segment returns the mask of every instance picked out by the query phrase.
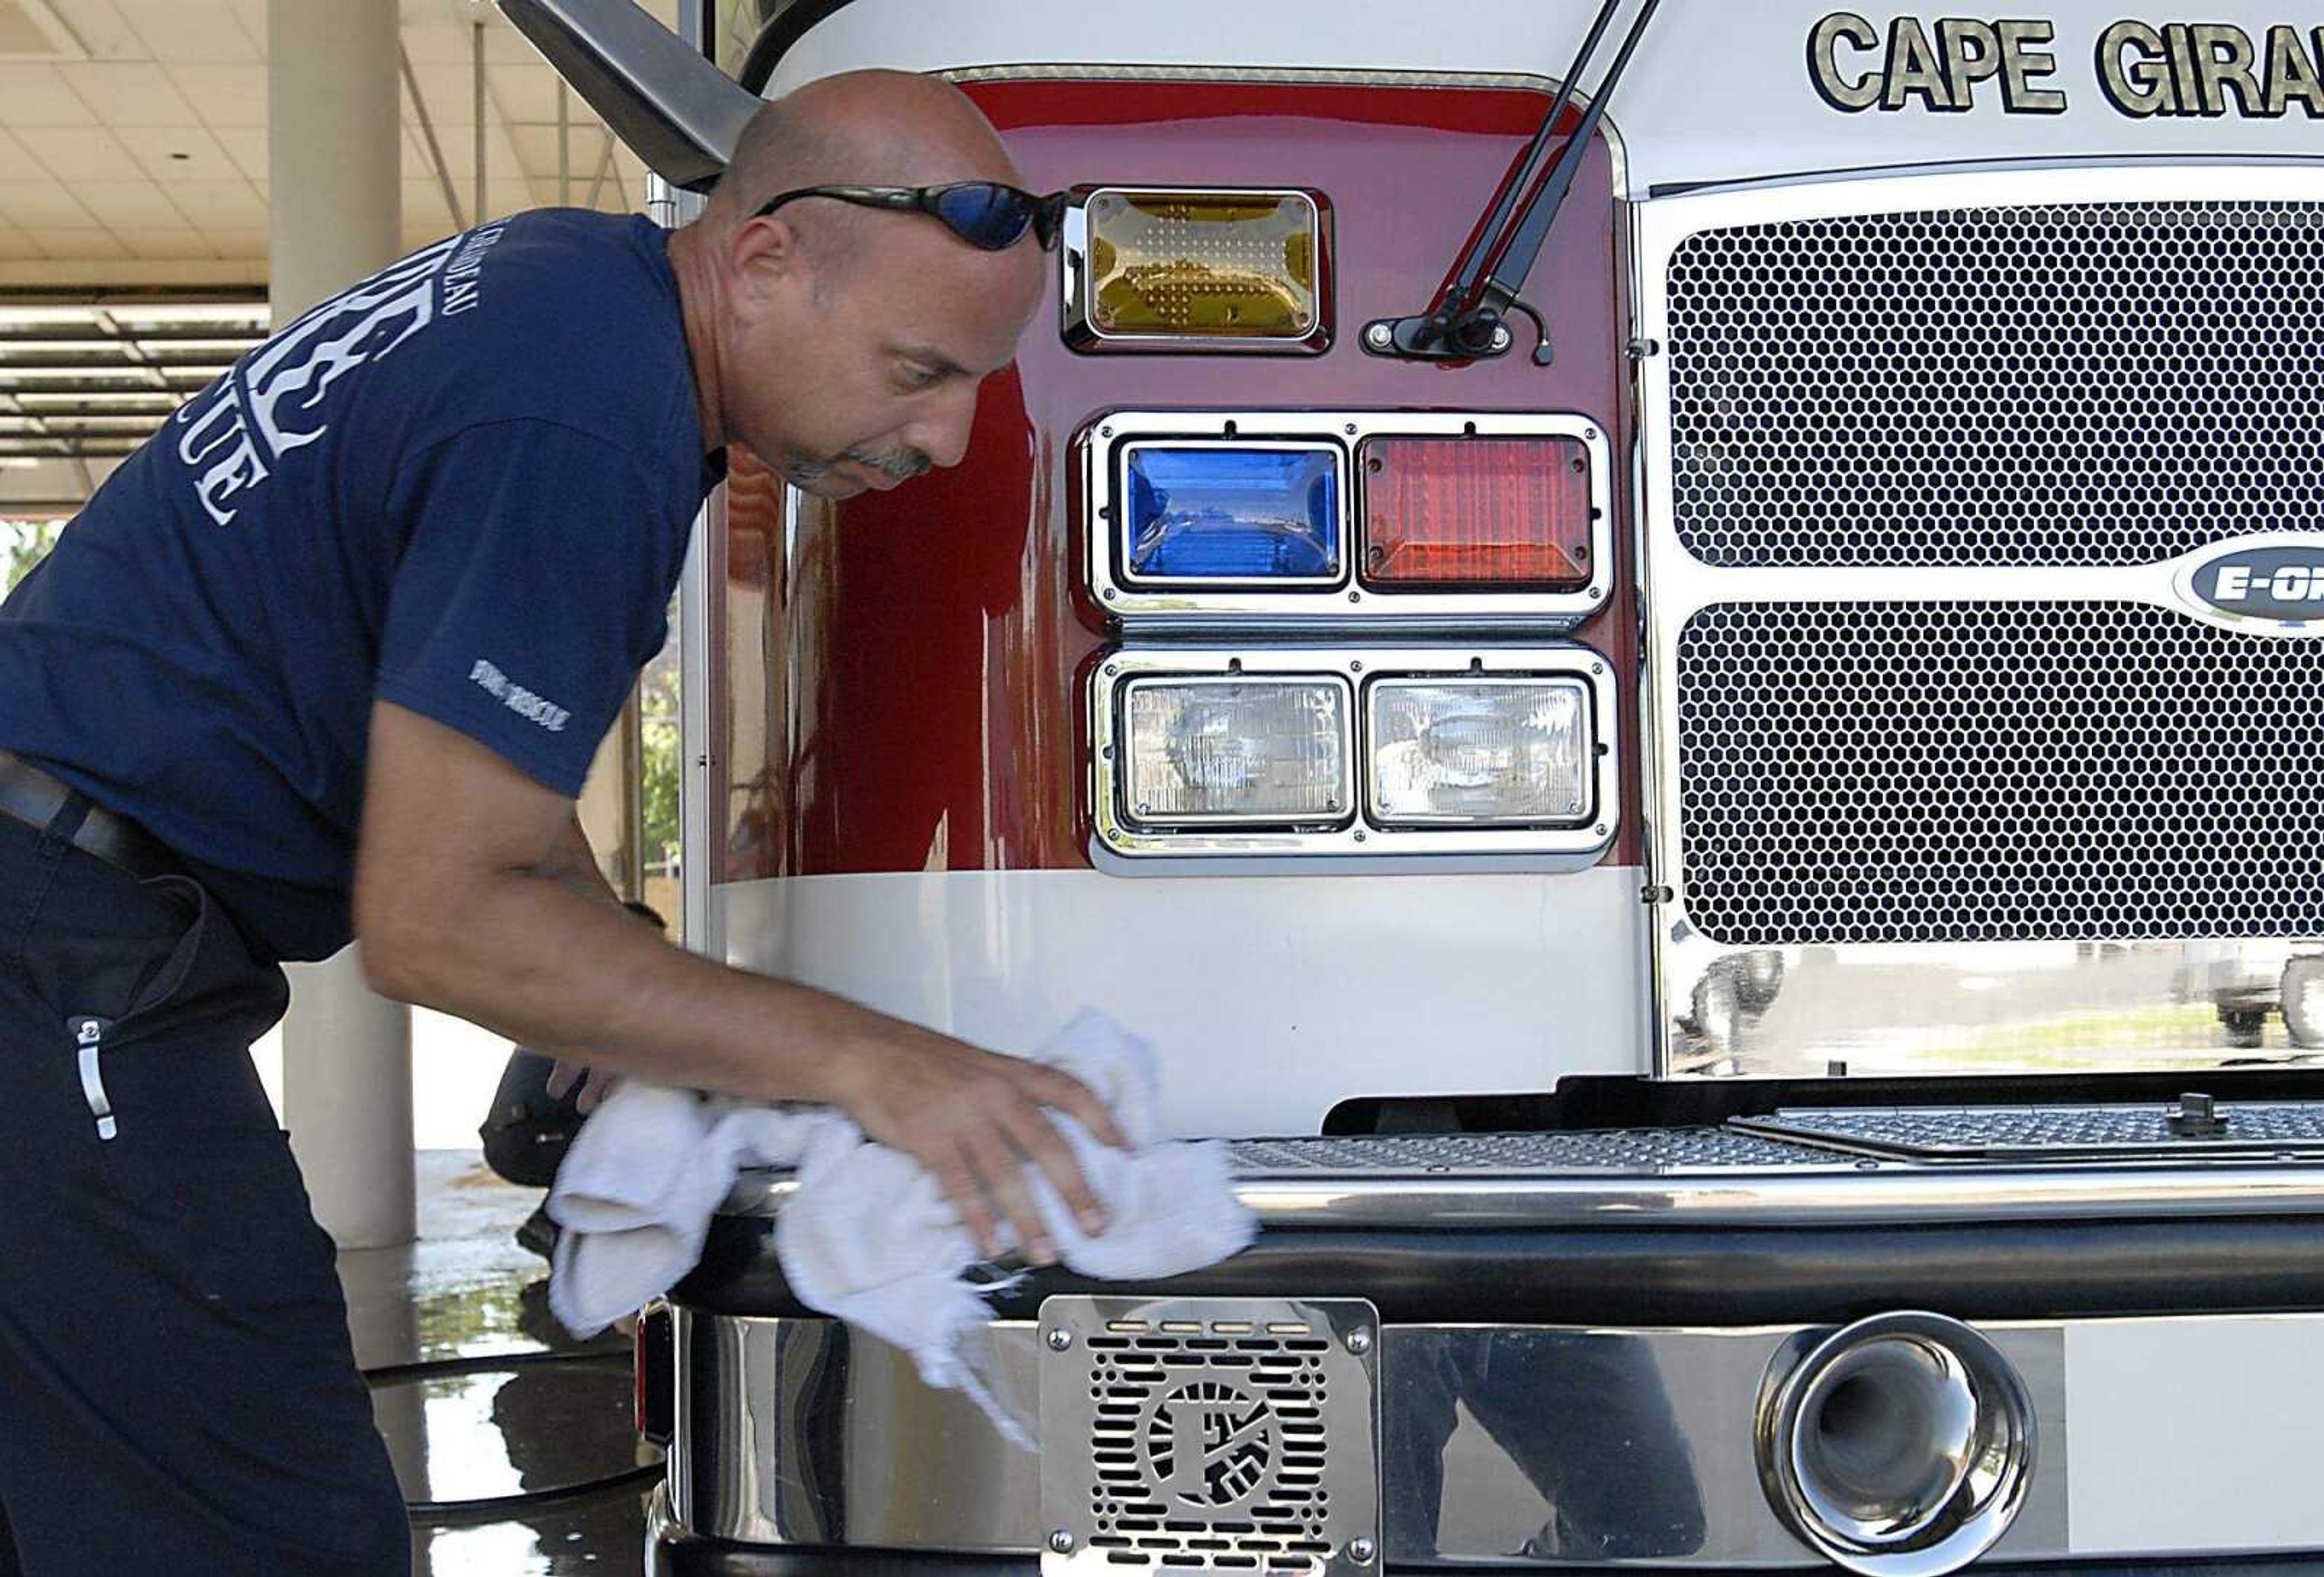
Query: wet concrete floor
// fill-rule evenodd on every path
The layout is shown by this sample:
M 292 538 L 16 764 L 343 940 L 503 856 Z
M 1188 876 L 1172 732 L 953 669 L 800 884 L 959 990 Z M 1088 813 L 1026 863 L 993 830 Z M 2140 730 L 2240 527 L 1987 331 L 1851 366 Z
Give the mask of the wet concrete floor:
M 456 1372 L 374 1383 L 374 1407 L 409 1501 L 434 1503 L 442 1509 L 415 1516 L 413 1577 L 538 1577 L 575 1572 L 623 1577 L 642 1572 L 643 1507 L 650 1483 L 579 1498 L 459 1508 L 449 1503 L 533 1497 L 654 1462 L 632 1434 L 629 1340 L 616 1333 L 578 1343 L 558 1327 L 546 1306 L 547 1263 L 514 1241 L 514 1231 L 540 1201 L 540 1191 L 508 1185 L 485 1169 L 475 1151 L 420 1151 L 419 1162 L 419 1241 L 405 1248 L 344 1252 L 339 1262 L 358 1363 L 366 1369 L 462 1360 Z M 543 1361 L 548 1353 L 572 1354 L 576 1361 Z

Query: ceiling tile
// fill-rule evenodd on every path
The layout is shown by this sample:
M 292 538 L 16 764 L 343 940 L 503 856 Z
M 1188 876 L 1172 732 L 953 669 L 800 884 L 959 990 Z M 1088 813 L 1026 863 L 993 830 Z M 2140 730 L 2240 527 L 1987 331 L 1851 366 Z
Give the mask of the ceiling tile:
M 62 184 L 57 182 L 0 181 L 0 220 L 25 229 L 78 228 L 95 227 L 97 222 Z
M 186 215 L 174 205 L 158 184 L 151 181 L 91 181 L 76 183 L 72 190 L 76 198 L 103 226 L 119 233 L 130 230 L 152 230 L 187 226 Z
M 238 177 L 231 180 L 208 180 L 166 182 L 163 189 L 174 206 L 202 228 L 266 229 L 269 218 L 267 204 L 250 182 Z
M 475 124 L 473 72 L 465 60 L 456 63 L 425 63 L 414 60 L 413 74 L 429 116 L 440 132 L 447 126 L 470 127 Z
M 51 0 L 52 8 L 86 46 L 91 59 L 143 60 L 152 58 L 143 39 L 130 26 L 115 0 Z
M 265 67 L 262 64 L 235 63 L 172 63 L 168 67 L 176 84 L 206 124 L 213 127 L 263 127 L 267 123 L 268 97 Z
M 146 173 L 134 156 L 111 133 L 102 128 L 18 127 L 16 135 L 48 174 L 62 181 L 143 179 Z
M 268 180 L 269 161 L 266 130 L 263 127 L 218 127 L 212 134 L 240 174 L 262 185 Z
M 45 256 L 51 259 L 71 261 L 116 260 L 128 256 L 127 249 L 109 231 L 83 228 L 46 229 L 37 226 L 25 226 L 27 235 Z
M 97 115 L 69 87 L 58 67 L 46 65 L 0 64 L 0 102 L 11 128 L 51 126 L 88 126 L 97 124 Z
M 466 67 L 473 60 L 473 42 L 468 28 L 446 20 L 416 23 L 407 14 L 401 33 L 404 51 L 415 65 L 456 63 Z
M 402 183 L 401 195 L 402 223 L 407 227 L 422 223 L 449 228 L 453 219 L 440 185 L 432 179 L 425 180 L 407 180 Z M 465 208 L 468 197 L 462 195 L 461 200 Z
M 160 65 L 115 62 L 64 65 L 57 68 L 75 91 L 104 117 L 106 124 L 115 127 L 199 125 L 199 116 Z
M 269 255 L 270 235 L 265 229 L 219 228 L 204 226 L 203 235 L 222 257 L 229 259 L 264 259 Z
M 200 234 L 181 225 L 173 228 L 122 230 L 115 233 L 131 254 L 142 260 L 208 259 L 217 256 L 214 248 Z
M 227 0 L 114 0 L 125 8 L 130 20 L 147 44 L 150 59 L 172 63 L 184 61 L 256 61 L 263 60 L 263 45 L 244 29 Z
M 559 79 L 553 69 L 538 61 L 531 64 L 494 67 L 490 73 L 493 101 L 503 118 L 512 122 L 534 122 L 554 127 L 557 117 L 557 89 Z M 568 113 L 576 119 L 586 118 L 590 113 L 586 106 L 572 98 Z
M 543 60 L 540 53 L 524 35 L 512 24 L 496 16 L 496 25 L 488 26 L 486 32 L 486 59 L 489 66 L 540 64 Z
M 42 254 L 28 235 L 12 226 L 0 226 L 0 259 L 14 261 L 38 259 Z
M 241 172 L 223 144 L 210 133 L 199 127 L 124 126 L 116 133 L 147 176 L 159 180 L 238 179 Z

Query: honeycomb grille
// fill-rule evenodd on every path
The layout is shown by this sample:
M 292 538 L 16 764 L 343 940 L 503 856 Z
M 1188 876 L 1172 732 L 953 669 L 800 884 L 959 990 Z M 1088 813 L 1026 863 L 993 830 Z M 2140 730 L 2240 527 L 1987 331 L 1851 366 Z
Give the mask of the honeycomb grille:
M 1776 223 L 1705 231 L 1681 244 L 1667 269 L 1675 533 L 1687 552 L 1714 566 L 2124 565 L 2157 562 L 2255 531 L 2324 528 L 2324 204 L 2191 203 L 1963 208 Z
M 1091 1550 L 1119 1568 L 1199 1568 L 1270 1572 L 1316 1571 L 1333 1555 L 1326 1415 L 1331 1398 L 1324 1358 L 1332 1344 L 1319 1333 L 1291 1334 L 1248 1323 L 1116 1322 L 1105 1334 L 1088 1337 L 1091 1393 L 1096 1407 L 1091 1446 Z
M 1688 916 L 1712 939 L 1735 945 L 1991 940 L 2301 936 L 2324 933 L 2324 642 L 2239 636 L 2146 604 L 2105 603 L 1718 604 L 1700 611 L 1680 633 L 1676 666 L 1680 816 Z

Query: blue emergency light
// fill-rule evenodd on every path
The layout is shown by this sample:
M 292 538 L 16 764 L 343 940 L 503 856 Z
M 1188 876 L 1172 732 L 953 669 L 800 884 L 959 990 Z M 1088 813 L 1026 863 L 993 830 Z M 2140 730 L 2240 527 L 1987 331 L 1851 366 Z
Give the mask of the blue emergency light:
M 1213 444 L 1190 442 L 1126 445 L 1121 527 L 1126 578 L 1133 582 L 1330 584 L 1342 576 L 1342 453 L 1335 446 Z

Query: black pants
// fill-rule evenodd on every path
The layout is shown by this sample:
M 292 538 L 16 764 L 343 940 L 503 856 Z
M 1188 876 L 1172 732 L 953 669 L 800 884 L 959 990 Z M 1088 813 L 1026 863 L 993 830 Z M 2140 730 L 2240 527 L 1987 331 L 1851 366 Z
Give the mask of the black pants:
M 300 1175 L 248 1056 L 249 1044 L 280 1019 L 288 997 L 281 969 L 254 961 L 235 927 L 195 881 L 178 876 L 139 881 L 64 841 L 86 807 L 76 798 L 45 833 L 0 815 L 0 1577 L 168 1572 L 178 1577 L 256 1573 L 405 1577 L 410 1537 L 396 1482 L 352 1355 L 332 1243 L 313 1220 Z

